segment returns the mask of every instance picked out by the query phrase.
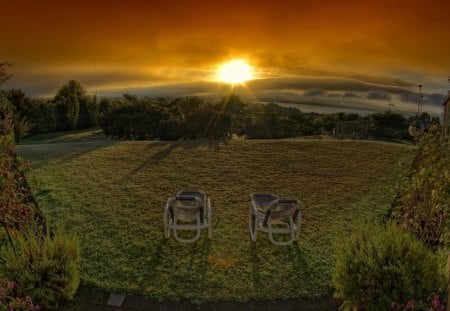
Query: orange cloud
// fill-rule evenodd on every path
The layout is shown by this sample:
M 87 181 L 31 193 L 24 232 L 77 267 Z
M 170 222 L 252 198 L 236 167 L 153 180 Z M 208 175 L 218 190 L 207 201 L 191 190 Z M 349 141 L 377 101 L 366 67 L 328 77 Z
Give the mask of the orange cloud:
M 70 2 L 51 0 L 44 1 L 19 0 L 2 3 L 2 11 L 0 41 L 0 59 L 11 60 L 16 64 L 18 74 L 23 75 L 34 66 L 46 74 L 45 68 L 58 67 L 109 67 L 142 72 L 142 68 L 173 71 L 178 68 L 185 68 L 186 72 L 198 70 L 210 70 L 220 62 L 232 57 L 247 57 L 264 72 L 278 74 L 296 72 L 298 67 L 334 72 L 351 72 L 364 74 L 389 75 L 400 73 L 420 73 L 424 75 L 445 76 L 450 73 L 450 45 L 448 38 L 450 2 L 446 1 L 421 2 L 417 0 L 377 1 L 310 1 L 282 0 L 276 1 L 250 0 L 237 3 L 226 1 L 193 0 L 153 1 L 131 1 L 107 0 Z M 197 75 L 184 74 L 182 78 L 188 80 L 198 79 Z

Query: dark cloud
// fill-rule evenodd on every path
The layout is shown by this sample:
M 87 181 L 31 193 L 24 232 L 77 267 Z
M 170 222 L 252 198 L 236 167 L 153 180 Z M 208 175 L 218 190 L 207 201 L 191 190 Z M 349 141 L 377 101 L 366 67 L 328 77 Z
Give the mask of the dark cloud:
M 95 92 L 115 85 L 119 92 L 121 88 L 116 85 L 131 85 L 135 84 L 146 85 L 157 82 L 161 83 L 167 81 L 166 75 L 158 75 L 140 71 L 108 70 L 101 69 L 85 71 L 65 70 L 59 70 L 38 71 L 28 73 L 28 76 L 33 76 L 32 83 L 29 79 L 24 79 L 21 72 L 16 72 L 10 82 L 7 86 L 22 88 L 28 96 L 44 96 L 46 97 L 54 95 L 60 87 L 68 81 L 73 79 L 78 81 L 91 92 Z
M 334 91 L 366 92 L 383 91 L 387 93 L 396 94 L 405 93 L 405 88 L 393 86 L 372 84 L 352 79 L 333 77 L 334 78 L 326 77 L 292 77 L 288 78 L 275 78 L 254 80 L 247 83 L 252 90 L 306 90 L 317 91 L 315 90 Z
M 325 96 L 332 98 L 342 97 L 342 94 L 339 92 L 329 92 L 325 94 L 327 95 Z
M 358 94 L 350 92 L 344 92 L 346 93 L 342 94 L 342 97 L 345 98 L 358 98 L 362 97 Z
M 185 96 L 200 95 L 209 96 L 212 94 L 216 94 L 220 96 L 224 95 L 228 91 L 229 93 L 229 87 L 227 90 L 219 85 L 217 84 L 205 82 L 200 82 L 196 83 L 192 83 L 174 84 L 158 86 L 150 87 L 141 87 L 127 88 L 122 90 L 118 92 L 113 92 L 113 95 L 117 95 L 125 92 L 139 96 L 162 97 L 180 97 Z M 106 93 L 111 95 L 111 92 Z
M 419 98 L 419 94 L 413 92 L 405 91 L 402 93 L 398 94 L 401 101 L 406 102 L 418 102 Z
M 422 94 L 423 97 L 421 99 L 422 103 L 432 105 L 440 105 L 441 102 L 445 96 L 442 94 L 435 93 L 431 94 Z M 419 93 L 417 93 L 405 91 L 404 93 L 399 94 L 400 101 L 417 104 L 419 103 Z
M 405 98 L 408 92 L 404 90 L 399 96 L 395 93 L 389 93 L 383 90 L 373 91 L 361 91 L 357 90 L 351 91 L 329 91 L 324 88 L 317 88 L 317 83 L 315 89 L 285 88 L 286 83 L 278 85 L 282 88 L 278 88 L 264 89 L 260 86 L 268 81 L 261 81 L 256 88 L 254 82 L 246 87 L 244 86 L 238 86 L 233 89 L 229 85 L 209 82 L 175 84 L 142 88 L 129 88 L 113 95 L 117 96 L 125 92 L 140 96 L 161 97 L 177 97 L 197 95 L 214 102 L 223 96 L 226 96 L 232 92 L 240 96 L 246 101 L 271 102 L 282 104 L 287 106 L 291 105 L 307 111 L 313 111 L 330 113 L 342 111 L 347 112 L 357 112 L 363 115 L 370 113 L 389 110 L 406 115 L 413 115 L 417 110 L 417 105 L 413 102 L 405 102 L 401 100 L 401 95 Z M 435 107 L 424 106 L 424 110 L 433 114 L 438 114 L 440 110 Z
M 373 92 L 369 92 L 368 96 L 367 94 L 367 99 L 374 100 L 384 100 L 389 101 L 391 100 L 391 96 L 387 93 L 384 91 L 371 91 Z
M 310 97 L 324 96 L 327 94 L 322 90 L 316 89 L 318 90 L 309 90 L 304 93 L 305 96 Z

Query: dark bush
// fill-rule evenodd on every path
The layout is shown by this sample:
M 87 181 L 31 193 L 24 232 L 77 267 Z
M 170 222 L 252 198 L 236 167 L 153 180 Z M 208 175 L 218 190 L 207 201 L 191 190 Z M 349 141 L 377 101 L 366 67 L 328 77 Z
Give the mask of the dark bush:
M 15 293 L 17 297 L 31 296 L 33 302 L 45 309 L 58 309 L 64 301 L 72 298 L 78 287 L 80 280 L 80 248 L 78 238 L 73 235 L 64 235 L 60 233 L 56 233 L 52 238 L 48 235 L 41 237 L 37 237 L 33 234 L 27 235 L 18 235 L 14 239 L 14 245 L 4 245 L 0 250 L 0 258 L 2 267 L 0 276 L 14 282 L 15 284 Z
M 450 159 L 448 155 L 449 144 L 447 139 L 443 139 L 440 125 L 433 125 L 424 131 L 420 131 L 416 138 L 417 140 L 414 160 L 409 170 L 405 171 L 400 181 L 397 197 L 393 203 L 393 217 L 405 228 L 411 231 L 420 239 L 431 246 L 444 245 L 449 243 L 450 233 Z
M 151 102 L 141 102 L 139 103 L 127 103 L 112 108 L 101 117 L 99 121 L 99 125 L 107 136 L 120 139 L 132 139 L 139 140 L 161 138 L 160 136 L 171 137 L 173 132 L 169 130 L 175 131 L 178 129 L 170 127 L 177 124 L 176 118 L 172 119 L 168 109 Z
M 31 134 L 35 135 L 39 134 L 44 133 L 54 132 L 58 127 L 58 119 L 56 110 L 56 106 L 54 103 L 44 102 L 36 102 L 35 106 L 31 110 L 29 115 L 30 121 L 31 119 L 32 125 Z
M 441 274 L 438 257 L 425 246 L 421 241 L 417 240 L 411 235 L 399 229 L 391 223 L 386 226 L 369 224 L 359 226 L 349 237 L 338 241 L 337 256 L 333 278 L 335 290 L 335 297 L 342 301 L 344 309 L 359 310 L 388 310 L 392 302 L 425 301 L 430 294 L 437 291 L 445 282 Z

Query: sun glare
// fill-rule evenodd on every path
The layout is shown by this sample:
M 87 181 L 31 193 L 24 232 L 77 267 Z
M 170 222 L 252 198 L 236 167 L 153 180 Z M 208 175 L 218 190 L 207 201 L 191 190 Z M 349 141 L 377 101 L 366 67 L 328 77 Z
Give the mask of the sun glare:
M 253 79 L 252 67 L 244 60 L 239 59 L 237 60 L 232 60 L 221 65 L 218 70 L 217 75 L 218 80 L 222 82 L 233 84 L 242 83 L 249 80 Z

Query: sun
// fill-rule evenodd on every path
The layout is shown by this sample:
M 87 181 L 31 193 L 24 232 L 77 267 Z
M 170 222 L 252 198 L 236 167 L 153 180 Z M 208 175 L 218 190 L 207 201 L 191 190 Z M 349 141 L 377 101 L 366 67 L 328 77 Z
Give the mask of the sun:
M 223 64 L 218 68 L 217 75 L 217 80 L 225 83 L 234 84 L 243 83 L 249 80 L 253 79 L 253 70 L 251 66 L 245 60 L 241 59 L 236 59 L 227 62 Z

